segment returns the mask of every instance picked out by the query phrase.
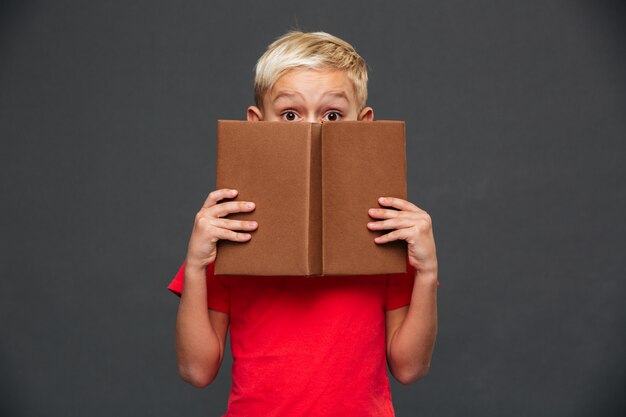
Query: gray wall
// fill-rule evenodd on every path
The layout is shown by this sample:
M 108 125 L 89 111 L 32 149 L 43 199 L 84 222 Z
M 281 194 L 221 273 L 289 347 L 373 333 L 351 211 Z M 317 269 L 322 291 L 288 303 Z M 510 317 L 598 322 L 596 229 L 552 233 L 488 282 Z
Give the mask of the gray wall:
M 184 258 L 195 213 L 214 186 L 215 119 L 241 119 L 252 100 L 252 68 L 267 44 L 292 26 L 331 32 L 353 43 L 371 66 L 370 101 L 378 118 L 407 120 L 410 199 L 433 216 L 440 263 L 440 330 L 430 375 L 413 386 L 392 385 L 397 416 L 622 416 L 626 411 L 625 325 L 626 171 L 626 52 L 625 7 L 622 2 L 583 1 L 301 2 L 269 2 L 143 1 L 74 2 L 57 0 L 0 2 L 0 122 L 2 185 L 0 312 L 0 415 L 8 416 L 216 416 L 225 411 L 230 382 L 228 358 L 215 385 L 199 391 L 177 379 L 173 337 L 177 299 L 164 289 Z

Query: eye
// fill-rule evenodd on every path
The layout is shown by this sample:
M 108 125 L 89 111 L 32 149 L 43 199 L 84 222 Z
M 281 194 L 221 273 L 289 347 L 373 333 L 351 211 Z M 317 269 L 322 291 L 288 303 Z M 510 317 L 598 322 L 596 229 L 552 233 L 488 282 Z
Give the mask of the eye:
M 330 111 L 332 112 L 329 112 L 325 115 L 323 120 L 326 121 L 337 121 L 341 119 L 341 115 L 340 113 L 335 111 Z
M 286 111 L 281 114 L 283 120 L 290 121 L 295 121 L 298 119 L 298 115 L 293 111 Z

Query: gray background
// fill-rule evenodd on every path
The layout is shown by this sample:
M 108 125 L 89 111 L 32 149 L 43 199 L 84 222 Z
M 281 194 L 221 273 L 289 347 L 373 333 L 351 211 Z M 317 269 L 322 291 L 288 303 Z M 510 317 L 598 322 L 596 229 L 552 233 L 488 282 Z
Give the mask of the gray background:
M 252 67 L 268 43 L 291 27 L 327 31 L 351 41 L 371 66 L 370 101 L 378 118 L 407 120 L 410 199 L 433 216 L 440 263 L 440 331 L 429 377 L 412 386 L 391 385 L 398 416 L 617 416 L 626 413 L 625 331 L 626 213 L 625 179 L 626 93 L 625 7 L 622 2 L 592 1 L 294 2 L 123 1 L 56 1 L 0 2 L 0 122 L 2 185 L 0 312 L 0 415 L 10 416 L 217 416 L 225 411 L 230 382 L 228 357 L 215 384 L 199 391 L 177 379 L 173 338 L 177 299 L 164 289 L 184 258 L 195 213 L 214 186 L 215 119 L 241 119 L 252 100 Z

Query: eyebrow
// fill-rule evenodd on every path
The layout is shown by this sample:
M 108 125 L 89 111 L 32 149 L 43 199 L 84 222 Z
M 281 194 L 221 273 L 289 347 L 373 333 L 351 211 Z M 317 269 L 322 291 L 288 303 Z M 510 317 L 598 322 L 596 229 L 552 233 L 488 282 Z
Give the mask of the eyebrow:
M 285 91 L 281 91 L 273 100 L 274 104 L 277 101 L 282 98 L 292 98 L 297 97 L 303 100 L 304 100 L 304 97 L 299 92 Z
M 323 98 L 330 96 L 336 98 L 340 98 L 344 99 L 349 102 L 349 99 L 347 95 L 344 91 L 340 90 L 341 91 L 330 91 L 325 93 L 322 97 Z
M 282 91 L 271 101 L 274 103 L 280 99 L 285 98 L 289 99 L 294 98 L 299 98 L 304 101 L 304 98 L 302 94 L 296 91 Z M 322 99 L 329 96 L 333 98 L 338 98 L 343 99 L 348 102 L 350 101 L 346 93 L 340 90 L 341 91 L 331 91 L 327 92 L 322 95 Z

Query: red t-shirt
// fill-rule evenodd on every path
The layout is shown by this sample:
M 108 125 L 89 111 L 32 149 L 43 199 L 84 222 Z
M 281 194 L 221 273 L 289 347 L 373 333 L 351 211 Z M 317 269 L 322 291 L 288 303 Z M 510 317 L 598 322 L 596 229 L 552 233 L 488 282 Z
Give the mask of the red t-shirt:
M 337 276 L 315 277 L 289 276 L 215 276 L 212 264 L 207 269 L 207 296 L 208 308 L 229 314 L 231 350 L 233 360 L 231 389 L 226 417 L 253 416 L 342 416 L 394 416 L 386 365 L 385 311 L 409 305 L 414 281 L 414 269 L 407 263 L 407 273 L 363 276 Z M 184 285 L 184 263 L 168 288 L 180 296 Z

